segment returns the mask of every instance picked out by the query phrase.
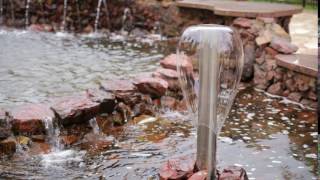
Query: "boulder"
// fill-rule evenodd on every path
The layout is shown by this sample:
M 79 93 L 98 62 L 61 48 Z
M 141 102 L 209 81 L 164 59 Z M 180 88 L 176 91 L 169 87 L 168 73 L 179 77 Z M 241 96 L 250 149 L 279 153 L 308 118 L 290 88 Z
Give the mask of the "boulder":
M 132 93 L 136 92 L 136 88 L 133 84 L 132 81 L 128 80 L 109 80 L 101 82 L 101 89 L 102 89 L 108 92 L 117 93 Z
M 45 129 L 43 121 L 46 119 L 55 119 L 55 117 L 54 113 L 47 104 L 26 104 L 12 109 L 11 114 L 12 118 L 11 125 L 12 123 L 12 128 L 15 134 L 23 134 L 27 135 L 34 134 L 43 134 L 45 131 Z
M 116 104 L 115 95 L 109 92 L 104 91 L 99 89 L 90 89 L 86 91 L 87 95 L 92 101 L 100 104 L 100 113 L 112 113 Z
M 242 168 L 234 166 L 230 166 L 232 167 L 229 167 L 223 170 L 219 175 L 218 180 L 248 180 L 248 177 L 245 170 Z
M 134 84 L 138 89 L 141 93 L 148 94 L 149 94 L 152 96 L 158 97 L 163 96 L 166 92 L 168 88 L 168 83 L 164 80 L 160 78 L 153 78 L 148 77 L 144 78 L 143 77 L 138 79 L 134 82 Z
M 262 45 L 270 43 L 272 40 L 272 32 L 269 30 L 263 30 L 265 31 L 261 32 L 259 36 L 255 39 L 256 43 L 258 46 L 262 46 Z
M 278 95 L 281 96 L 283 92 L 282 83 L 280 82 L 273 84 L 269 87 L 267 91 L 269 91 L 267 92 L 274 95 Z
M 177 70 L 178 56 L 177 54 L 172 54 L 168 56 L 167 57 L 160 61 L 160 65 L 165 68 L 171 69 L 173 70 Z M 188 56 L 182 55 L 181 56 L 180 62 L 181 66 L 181 69 L 185 71 L 185 72 L 189 74 L 189 73 L 192 74 L 193 70 L 193 66 L 191 62 L 191 60 Z
M 52 106 L 52 108 L 56 115 L 59 119 L 60 123 L 64 125 L 68 125 L 76 123 L 81 123 L 89 120 L 95 116 L 100 112 L 100 104 L 91 100 L 86 94 L 81 94 L 77 95 L 66 97 L 59 98 L 53 101 Z
M 291 54 L 296 52 L 298 49 L 298 47 L 297 46 L 292 44 L 291 42 L 286 39 L 277 37 L 273 37 L 270 44 L 270 47 L 276 50 L 281 53 L 287 54 Z
M 185 179 L 189 177 L 193 174 L 194 167 L 195 165 L 195 160 L 192 158 L 188 157 L 184 156 L 186 157 L 181 157 L 177 159 L 173 159 L 169 160 L 160 168 L 160 172 L 159 172 L 161 179 L 173 179 L 171 180 L 180 179 Z
M 245 28 L 250 28 L 252 25 L 252 20 L 247 18 L 237 18 L 233 21 L 233 25 L 238 27 Z
M 163 68 L 158 68 L 152 75 L 153 77 L 157 77 L 166 80 L 168 84 L 168 88 L 173 91 L 177 91 L 180 90 L 180 84 L 178 78 L 178 74 L 176 70 L 169 69 Z
M 294 93 L 290 93 L 288 96 L 288 99 L 296 102 L 300 102 L 301 98 L 302 98 L 302 94 L 298 92 L 292 92 Z
M 3 155 L 12 156 L 16 151 L 16 143 L 14 139 L 8 138 L 10 139 L 8 139 L 1 141 L 0 142 L 0 156 Z

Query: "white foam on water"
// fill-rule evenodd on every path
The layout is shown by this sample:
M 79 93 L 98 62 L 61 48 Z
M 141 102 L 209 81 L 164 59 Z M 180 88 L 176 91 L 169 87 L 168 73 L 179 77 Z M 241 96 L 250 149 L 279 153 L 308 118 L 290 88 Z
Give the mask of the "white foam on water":
M 64 150 L 62 151 L 54 151 L 48 154 L 41 155 L 41 159 L 42 159 L 40 163 L 46 168 L 54 166 L 60 166 L 67 165 L 73 163 L 79 163 L 83 162 L 83 158 L 86 153 L 86 151 L 65 150 Z

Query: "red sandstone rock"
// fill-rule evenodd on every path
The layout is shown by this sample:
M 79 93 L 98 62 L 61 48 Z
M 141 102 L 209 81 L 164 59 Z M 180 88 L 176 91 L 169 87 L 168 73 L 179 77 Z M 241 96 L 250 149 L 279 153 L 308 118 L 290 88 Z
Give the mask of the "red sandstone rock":
M 280 53 L 274 49 L 270 47 L 266 47 L 265 50 L 267 53 L 271 55 L 271 57 L 274 57 L 278 54 Z
M 267 91 L 268 91 L 268 93 L 281 96 L 283 92 L 282 84 L 283 83 L 279 82 L 275 84 L 274 84 L 269 87 Z
M 168 96 L 165 96 L 161 97 L 161 106 L 167 108 L 172 109 L 176 109 L 177 104 L 177 100 L 175 98 Z
M 8 138 L 10 139 L 8 139 L 1 141 L 0 142 L 0 156 L 2 155 L 6 155 L 10 156 L 14 154 L 16 150 L 16 144 L 14 139 Z
M 198 171 L 198 172 L 192 175 L 188 180 L 206 180 L 206 179 L 208 175 L 207 171 Z
M 176 91 L 180 89 L 180 84 L 178 78 L 178 74 L 176 70 L 169 69 L 163 68 L 158 68 L 152 75 L 153 77 L 157 77 L 166 80 L 168 84 L 168 88 L 171 90 Z
M 43 120 L 48 119 L 55 119 L 55 116 L 53 112 L 48 105 L 42 104 L 27 104 L 22 106 L 14 108 L 11 112 L 12 118 L 11 125 L 12 123 L 12 128 L 15 133 L 22 134 L 43 134 L 44 132 L 44 127 Z
M 273 37 L 271 41 L 270 46 L 271 47 L 279 52 L 286 54 L 290 54 L 295 53 L 298 49 L 299 48 L 295 45 L 294 45 L 287 40 L 282 38 L 277 38 Z
M 108 80 L 101 83 L 101 88 L 106 91 L 108 92 L 117 93 L 132 93 L 136 91 L 136 88 L 131 81 L 127 80 Z
M 301 98 L 302 98 L 302 94 L 298 92 L 292 92 L 294 93 L 290 93 L 288 96 L 288 100 L 289 99 L 296 102 L 300 102 Z
M 64 145 L 68 145 L 68 146 L 73 144 L 79 140 L 80 138 L 79 136 L 73 135 L 65 135 L 67 136 L 62 136 L 60 137 L 62 142 Z
M 316 93 L 315 92 L 310 90 L 307 95 L 308 99 L 310 99 L 314 101 L 317 101 L 318 98 Z
M 250 28 L 252 25 L 252 20 L 247 18 L 238 18 L 233 21 L 233 25 L 244 28 Z
M 112 93 L 97 89 L 90 89 L 86 91 L 88 97 L 94 102 L 96 102 L 100 104 L 100 112 L 103 113 L 112 113 L 116 104 L 115 100 L 115 96 Z
M 173 70 L 177 70 L 177 65 L 178 55 L 174 54 L 172 54 L 168 56 L 167 57 L 160 61 L 160 65 L 165 68 L 171 69 Z M 193 65 L 192 67 L 191 59 L 189 57 L 185 56 L 181 56 L 181 68 L 188 73 L 192 74 L 193 70 Z
M 227 168 L 222 171 L 219 176 L 218 180 L 248 180 L 247 174 L 246 174 L 245 170 L 239 167 L 233 166 L 228 168 Z
M 45 30 L 45 29 L 42 25 L 38 24 L 33 24 L 29 26 L 28 29 L 32 31 L 34 31 L 41 32 Z
M 180 157 L 182 158 L 169 160 L 160 168 L 160 173 L 159 171 L 160 177 L 161 179 L 165 180 L 169 179 L 174 180 L 191 177 L 190 176 L 192 175 L 195 164 L 195 162 L 193 158 L 187 157 Z
M 153 78 L 145 77 L 147 78 L 143 78 L 137 79 L 134 83 L 134 84 L 138 89 L 141 92 L 147 94 L 151 94 L 149 95 L 160 97 L 158 96 L 163 96 L 166 92 L 168 88 L 168 84 L 165 80 L 158 78 Z
M 300 103 L 308 107 L 310 107 L 316 109 L 317 109 L 318 105 L 318 102 L 307 99 L 302 99 Z
M 87 95 L 83 94 L 79 95 L 60 98 L 54 101 L 52 107 L 59 119 L 63 125 L 67 125 L 75 123 L 80 123 L 86 121 L 87 121 L 92 118 L 99 113 L 100 109 L 99 103 L 93 102 Z

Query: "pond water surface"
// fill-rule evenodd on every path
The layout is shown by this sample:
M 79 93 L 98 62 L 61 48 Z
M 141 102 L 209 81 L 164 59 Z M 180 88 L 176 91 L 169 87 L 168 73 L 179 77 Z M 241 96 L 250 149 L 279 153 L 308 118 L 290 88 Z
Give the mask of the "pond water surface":
M 100 80 L 112 78 L 116 76 L 127 77 L 138 73 L 151 71 L 158 66 L 158 60 L 167 54 L 162 50 L 153 46 L 145 47 L 138 43 L 131 43 L 125 44 L 113 41 L 106 38 L 92 39 L 85 37 L 62 37 L 50 34 L 37 33 L 5 30 L 0 32 L 0 106 L 8 107 L 25 102 L 41 102 L 52 96 L 59 96 L 84 90 L 89 87 L 98 85 Z M 192 122 L 186 112 L 177 113 L 171 110 L 160 110 L 157 118 L 147 122 L 141 123 L 134 121 L 115 131 L 94 134 L 88 124 L 84 126 L 84 138 L 74 145 L 47 154 L 33 148 L 18 151 L 13 158 L 0 160 L 0 179 L 106 179 L 110 180 L 127 179 L 160 179 L 157 175 L 159 168 L 166 160 L 186 155 L 194 157 L 195 149 L 195 130 L 192 126 Z M 218 145 L 218 163 L 220 168 L 232 165 L 240 166 L 246 169 L 250 179 L 264 180 L 277 179 L 315 179 L 316 163 L 317 125 L 315 112 L 278 98 L 272 98 L 261 92 L 248 88 L 240 91 L 230 114 L 220 135 Z M 35 141 L 33 147 L 38 146 Z

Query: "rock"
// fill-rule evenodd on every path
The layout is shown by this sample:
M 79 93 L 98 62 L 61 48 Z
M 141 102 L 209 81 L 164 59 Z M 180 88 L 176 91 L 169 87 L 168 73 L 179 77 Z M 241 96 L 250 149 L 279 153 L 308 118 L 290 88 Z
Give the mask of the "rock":
M 178 79 L 178 75 L 177 71 L 170 69 L 163 68 L 158 68 L 153 74 L 152 73 L 153 77 L 157 77 L 166 80 L 168 84 L 168 88 L 173 91 L 177 91 L 180 90 L 180 84 Z
M 171 179 L 173 180 L 187 178 L 191 176 L 192 175 L 195 164 L 195 162 L 192 158 L 188 157 L 180 157 L 182 158 L 169 160 L 160 168 L 160 172 L 159 172 L 161 179 Z
M 274 49 L 270 47 L 266 47 L 265 50 L 267 53 L 267 54 L 271 55 L 272 59 L 273 58 L 278 54 L 280 53 Z
M 291 54 L 296 52 L 298 49 L 298 47 L 297 46 L 292 44 L 287 40 L 283 38 L 279 38 L 273 37 L 270 44 L 270 47 L 276 50 L 281 53 L 287 54 Z
M 317 123 L 317 115 L 316 113 L 318 112 L 312 111 L 301 111 L 303 112 L 299 112 L 297 116 L 297 120 L 304 121 L 308 124 L 313 124 Z
M 253 75 L 253 64 L 255 60 L 255 46 L 254 44 L 249 42 L 244 47 L 244 64 L 242 77 L 242 81 L 247 81 L 251 79 Z
M 66 97 L 56 99 L 53 103 L 52 108 L 59 119 L 60 123 L 64 125 L 68 125 L 76 123 L 81 123 L 89 120 L 95 116 L 100 112 L 100 108 L 99 103 L 93 102 L 88 96 L 84 94 L 79 94 L 81 95 L 78 95 Z
M 174 70 L 177 70 L 178 55 L 174 54 L 172 54 L 168 56 L 159 62 L 162 67 Z M 185 71 L 186 73 L 191 74 L 193 73 L 193 67 L 190 58 L 184 55 L 182 55 L 181 58 L 181 69 Z
M 262 17 L 257 17 L 256 19 L 266 24 L 270 24 L 275 23 L 275 19 L 274 18 Z
M 233 166 L 228 168 L 227 168 L 222 171 L 219 176 L 218 180 L 248 180 L 248 177 L 245 170 L 239 167 Z
M 0 110 L 0 127 L 7 127 L 8 125 L 8 121 L 7 112 L 1 109 Z
M 49 118 L 51 119 L 55 119 L 55 117 L 54 113 L 47 104 L 27 104 L 22 106 L 14 108 L 11 112 L 12 118 L 11 125 L 12 123 L 12 128 L 15 134 L 27 135 L 34 134 L 43 134 L 45 131 L 44 123 L 43 122 L 44 120 Z
M 92 26 L 91 25 L 87 25 L 83 30 L 83 33 L 87 33 L 88 34 L 93 32 L 94 30 Z
M 141 93 L 149 94 L 153 96 L 158 97 L 163 96 L 166 92 L 168 88 L 168 84 L 165 80 L 158 78 L 150 78 L 146 77 L 148 78 L 140 78 L 135 81 L 134 84 L 138 89 Z
M 115 95 L 113 94 L 112 93 L 97 89 L 90 89 L 86 91 L 87 95 L 92 101 L 100 104 L 100 113 L 112 113 L 116 104 L 115 99 Z
M 315 101 L 314 101 L 307 99 L 302 99 L 300 103 L 304 105 L 305 106 L 310 107 L 314 109 L 317 109 L 318 105 L 319 104 Z
M 272 81 L 273 80 L 275 76 L 275 72 L 273 71 L 268 71 L 267 74 L 266 78 L 268 81 Z
M 266 90 L 267 86 L 268 88 L 269 83 L 267 79 L 266 78 L 267 73 L 260 69 L 259 66 L 255 65 L 254 66 L 254 83 L 255 87 L 259 89 Z
M 45 29 L 42 25 L 38 24 L 33 24 L 29 26 L 28 29 L 32 31 L 42 32 L 46 30 Z
M 265 61 L 265 57 L 261 56 L 263 57 L 256 58 L 255 61 L 258 65 L 262 65 Z
M 278 96 L 282 95 L 283 91 L 282 84 L 283 83 L 279 82 L 277 83 L 276 83 L 270 86 L 267 91 L 268 91 L 268 93 L 275 95 L 280 95 Z
M 287 79 L 285 82 L 285 84 L 286 88 L 290 90 L 292 92 L 296 91 L 297 89 L 297 87 L 296 87 L 293 79 Z
M 6 139 L 11 136 L 11 130 L 7 128 L 4 128 L 0 127 L 0 141 Z
M 177 104 L 177 100 L 175 98 L 168 96 L 165 96 L 161 97 L 161 107 L 166 108 L 172 109 L 176 109 Z
M 77 142 L 80 138 L 79 136 L 73 135 L 63 135 L 65 136 L 60 136 L 61 142 L 65 145 L 69 146 Z
M 192 175 L 188 180 L 206 180 L 206 179 L 208 175 L 207 171 L 202 170 L 204 171 L 199 171 Z
M 302 94 L 298 92 L 292 92 L 294 93 L 290 93 L 288 96 L 288 99 L 296 102 L 300 102 L 301 98 L 302 98 Z
M 295 85 L 296 85 L 299 90 L 300 91 L 305 92 L 309 90 L 310 88 L 309 84 L 310 78 L 304 75 L 298 74 L 294 76 Z
M 308 99 L 310 99 L 314 101 L 317 101 L 318 98 L 316 93 L 310 90 L 307 95 Z
M 53 28 L 52 25 L 48 24 L 43 24 L 43 27 L 44 31 L 49 32 L 53 32 Z
M 275 70 L 277 68 L 277 64 L 275 59 L 266 59 L 265 67 L 267 71 Z
M 262 45 L 270 43 L 272 40 L 272 33 L 268 30 L 264 30 L 255 40 L 257 45 L 259 46 L 263 46 Z
M 279 24 L 273 23 L 271 27 L 272 32 L 277 36 L 285 39 L 290 41 L 291 37 L 290 39 L 290 36 Z
M 233 25 L 244 28 L 250 28 L 252 25 L 252 20 L 247 18 L 237 18 L 233 21 Z
M 3 155 L 12 156 L 16 151 L 16 144 L 14 139 L 10 138 L 2 141 L 0 141 L 0 156 Z
M 37 142 L 45 142 L 46 138 L 45 135 L 32 135 L 31 137 L 32 141 Z
M 16 139 L 17 143 L 21 145 L 27 146 L 31 145 L 32 141 L 29 137 L 23 136 L 17 136 Z
M 108 92 L 117 93 L 132 93 L 136 92 L 136 88 L 133 84 L 132 81 L 126 80 L 109 80 L 101 82 L 101 88 L 106 91 Z

